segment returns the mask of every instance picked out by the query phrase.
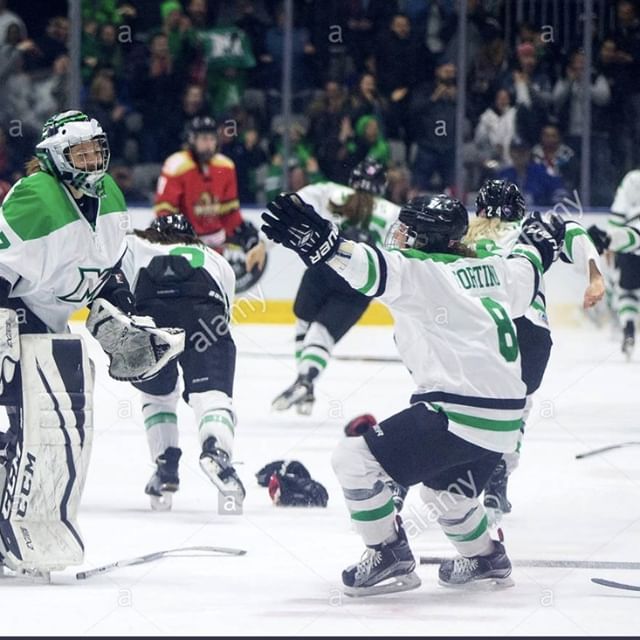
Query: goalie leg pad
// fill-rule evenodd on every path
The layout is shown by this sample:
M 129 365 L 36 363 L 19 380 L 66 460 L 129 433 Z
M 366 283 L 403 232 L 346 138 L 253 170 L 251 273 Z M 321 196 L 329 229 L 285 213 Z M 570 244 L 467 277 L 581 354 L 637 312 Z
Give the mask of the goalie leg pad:
M 59 570 L 83 561 L 84 547 L 76 519 L 89 462 L 93 432 L 93 379 L 89 359 L 81 337 L 76 335 L 22 335 L 20 367 L 22 389 L 21 420 L 11 420 L 16 440 L 6 465 L 6 477 L 0 503 L 0 553 L 6 566 L 18 572 Z

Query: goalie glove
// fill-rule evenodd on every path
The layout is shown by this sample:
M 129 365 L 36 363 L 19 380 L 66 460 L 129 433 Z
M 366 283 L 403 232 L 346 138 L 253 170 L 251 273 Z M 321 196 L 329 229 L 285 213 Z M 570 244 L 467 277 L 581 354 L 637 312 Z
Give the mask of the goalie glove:
M 129 316 L 104 299 L 98 297 L 93 303 L 86 325 L 91 334 L 96 338 L 110 359 L 109 373 L 112 378 L 122 381 L 139 382 L 153 378 L 170 361 L 181 354 L 184 349 L 185 335 L 183 329 L 165 328 L 157 328 L 152 318 L 144 316 Z
M 335 255 L 342 240 L 336 225 L 320 216 L 311 205 L 307 204 L 295 193 L 278 195 L 268 206 L 270 214 L 265 212 L 261 216 L 264 224 L 261 228 L 267 237 L 289 249 L 295 251 L 307 266 L 325 262 Z
M 16 312 L 12 309 L 0 308 L 0 396 L 3 395 L 7 387 L 13 379 L 15 374 L 15 370 L 20 358 L 19 326 Z
M 268 492 L 274 504 L 278 506 L 302 506 L 309 507 L 313 506 L 326 507 L 328 500 L 328 494 L 324 486 L 315 480 L 288 473 L 281 473 L 277 472 L 272 474 L 268 486 Z
M 528 216 L 523 222 L 519 240 L 521 242 L 535 247 L 540 255 L 544 273 L 548 270 L 553 262 L 559 257 L 563 246 L 566 224 L 564 220 L 558 215 L 552 213 L 545 219 L 540 212 L 535 211 Z

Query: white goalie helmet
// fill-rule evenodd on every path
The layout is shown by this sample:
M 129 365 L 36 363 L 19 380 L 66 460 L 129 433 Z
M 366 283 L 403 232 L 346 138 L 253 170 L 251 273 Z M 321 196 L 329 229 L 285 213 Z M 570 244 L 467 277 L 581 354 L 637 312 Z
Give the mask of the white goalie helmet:
M 108 168 L 110 153 L 107 137 L 97 120 L 91 119 L 81 111 L 72 110 L 57 114 L 48 119 L 43 126 L 41 142 L 36 145 L 36 155 L 43 170 L 56 176 L 61 180 L 89 196 L 100 197 L 104 196 L 104 177 Z

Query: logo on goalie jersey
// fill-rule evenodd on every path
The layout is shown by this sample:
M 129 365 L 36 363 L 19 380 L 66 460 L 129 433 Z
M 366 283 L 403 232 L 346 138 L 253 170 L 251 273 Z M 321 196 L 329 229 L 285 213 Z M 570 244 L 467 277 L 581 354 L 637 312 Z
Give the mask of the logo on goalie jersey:
M 61 296 L 57 296 L 59 300 L 71 303 L 88 303 L 93 301 L 104 282 L 110 273 L 109 269 L 101 270 L 97 268 L 89 268 L 79 267 L 80 279 L 79 283 L 72 292 Z

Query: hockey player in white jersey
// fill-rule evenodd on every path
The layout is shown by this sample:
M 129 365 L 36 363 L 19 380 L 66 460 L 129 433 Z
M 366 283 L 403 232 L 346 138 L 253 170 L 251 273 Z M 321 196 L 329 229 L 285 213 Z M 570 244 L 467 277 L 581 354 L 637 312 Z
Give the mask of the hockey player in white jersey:
M 486 513 L 478 497 L 501 456 L 516 449 L 527 390 L 521 378 L 519 348 L 512 318 L 523 315 L 534 297 L 540 278 L 560 252 L 563 230 L 536 217 L 523 226 L 522 237 L 528 244 L 514 247 L 513 259 L 464 257 L 469 253 L 460 242 L 469 224 L 463 204 L 445 196 L 414 199 L 402 208 L 397 222 L 390 230 L 385 250 L 342 239 L 338 227 L 321 217 L 295 194 L 278 196 L 262 216 L 266 236 L 297 253 L 308 266 L 324 261 L 353 287 L 384 302 L 394 315 L 396 346 L 417 387 L 409 408 L 375 425 L 361 437 L 343 438 L 333 454 L 333 465 L 344 492 L 353 523 L 368 548 L 361 561 L 347 568 L 341 575 L 347 595 L 357 596 L 416 588 L 421 583 L 414 571 L 415 562 L 385 480 L 389 477 L 403 486 L 423 483 L 422 498 L 440 511 L 439 524 L 461 555 L 440 565 L 439 576 L 441 584 L 458 586 L 480 581 L 506 584 L 512 568 L 503 545 L 489 536 Z
M 588 231 L 602 252 L 605 248 L 616 254 L 615 261 L 619 270 L 618 287 L 615 303 L 619 320 L 623 330 L 622 351 L 630 361 L 635 345 L 636 325 L 640 308 L 640 255 L 640 212 L 640 170 L 632 170 L 625 175 L 616 192 L 606 230 L 600 229 L 594 224 Z
M 75 110 L 54 115 L 45 124 L 35 158 L 28 164 L 28 176 L 18 181 L 5 197 L 0 213 L 0 402 L 6 406 L 11 427 L 3 436 L 2 498 L 0 518 L 0 554 L 5 565 L 17 571 L 45 572 L 81 562 L 84 548 L 75 519 L 83 488 L 91 447 L 93 374 L 81 337 L 69 335 L 67 323 L 73 311 L 92 305 L 87 326 L 110 358 L 109 374 L 118 379 L 133 380 L 151 377 L 182 350 L 183 333 L 156 328 L 151 319 L 135 317 L 129 286 L 119 267 L 125 248 L 124 236 L 128 221 L 124 196 L 108 174 L 109 150 L 107 138 L 98 122 Z
M 509 255 L 518 239 L 525 219 L 525 202 L 516 184 L 503 180 L 487 180 L 480 189 L 476 201 L 476 217 L 472 219 L 463 241 L 468 246 L 475 250 L 479 257 L 494 255 Z M 539 388 L 550 357 L 552 342 L 546 307 L 544 279 L 541 279 L 539 288 L 534 299 L 523 316 L 514 320 L 520 349 L 522 372 L 522 378 L 527 387 L 527 402 L 523 418 L 522 434 L 532 405 L 532 395 Z M 604 297 L 605 287 L 600 262 L 596 248 L 583 227 L 575 221 L 567 220 L 564 243 L 560 258 L 564 262 L 574 264 L 583 274 L 588 283 L 584 293 L 583 302 L 585 309 L 593 306 Z M 507 497 L 508 478 L 518 465 L 521 442 L 516 451 L 505 455 L 497 466 L 486 487 L 484 504 L 493 521 L 497 521 L 502 515 L 511 511 L 511 504 Z
M 294 303 L 294 313 L 296 317 L 295 336 L 295 355 L 298 375 L 293 384 L 275 398 L 272 405 L 275 410 L 286 410 L 294 406 L 300 415 L 310 415 L 315 400 L 314 385 L 329 363 L 332 351 L 337 343 L 363 315 L 370 303 L 370 298 L 353 289 L 323 263 L 311 267 L 304 272 Z M 348 186 L 331 182 L 308 185 L 298 192 L 302 199 L 312 205 L 319 214 L 338 225 L 344 237 L 380 246 L 390 225 L 397 218 L 399 207 L 384 198 L 387 184 L 385 168 L 380 163 L 364 160 L 355 167 L 350 176 Z
M 236 349 L 229 327 L 230 309 L 235 293 L 235 273 L 224 257 L 201 242 L 186 217 L 180 213 L 156 218 L 148 228 L 127 236 L 128 247 L 122 267 L 133 288 L 137 312 L 154 318 L 157 324 L 179 327 L 186 332 L 186 348 L 178 359 L 171 362 L 152 380 L 134 384 L 141 392 L 142 411 L 151 458 L 157 467 L 144 491 L 150 496 L 152 509 L 163 510 L 171 508 L 172 495 L 179 487 L 178 465 L 181 453 L 178 443 L 177 406 L 180 391 L 178 369 L 180 363 L 184 388 L 182 396 L 194 411 L 201 445 L 200 467 L 221 493 L 228 511 L 242 504 L 246 492 L 231 462 L 236 424 L 236 415 L 232 401 L 236 353 Z

